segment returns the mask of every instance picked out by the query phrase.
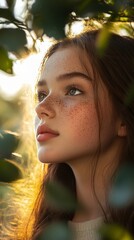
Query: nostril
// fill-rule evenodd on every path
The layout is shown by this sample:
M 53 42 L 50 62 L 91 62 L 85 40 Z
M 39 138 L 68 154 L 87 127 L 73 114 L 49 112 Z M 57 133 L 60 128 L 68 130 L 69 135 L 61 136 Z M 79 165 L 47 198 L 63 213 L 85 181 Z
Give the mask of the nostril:
M 41 112 L 41 116 L 45 116 L 43 115 L 49 116 L 49 114 L 45 111 L 43 112 Z

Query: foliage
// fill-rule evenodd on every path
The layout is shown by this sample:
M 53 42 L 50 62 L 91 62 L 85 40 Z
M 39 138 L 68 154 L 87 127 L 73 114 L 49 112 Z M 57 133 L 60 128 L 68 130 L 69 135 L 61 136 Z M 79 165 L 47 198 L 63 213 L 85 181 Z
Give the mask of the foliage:
M 103 27 L 97 43 L 99 53 L 102 54 L 106 47 L 109 39 L 110 38 L 109 29 L 119 28 L 126 31 L 129 36 L 134 34 L 133 24 L 134 22 L 134 0 L 35 0 L 33 4 L 30 0 L 22 0 L 24 4 L 23 15 L 22 19 L 18 19 L 15 12 L 16 0 L 5 0 L 7 5 L 5 8 L 0 8 L 0 69 L 6 73 L 13 74 L 13 55 L 19 58 L 24 56 L 33 51 L 37 51 L 36 44 L 37 39 L 42 40 L 44 35 L 58 39 L 64 38 L 66 35 L 70 34 L 71 28 L 74 22 L 82 21 L 86 29 L 87 28 L 95 28 L 95 21 L 99 22 Z M 11 182 L 17 180 L 23 176 L 22 171 L 12 158 L 12 154 L 18 146 L 20 141 L 19 136 L 18 136 L 12 132 L 6 131 L 4 127 L 0 133 L 0 182 Z M 126 205 L 134 199 L 134 193 L 133 189 L 134 177 L 131 166 L 124 167 L 126 168 L 121 169 L 118 175 L 113 188 L 110 194 L 110 200 L 112 205 L 117 207 Z M 48 201 L 56 207 L 63 209 L 69 209 L 70 211 L 76 207 L 74 199 L 60 185 L 59 187 L 56 183 L 47 185 L 47 191 Z M 48 227 L 47 231 L 40 238 L 40 240 L 47 239 L 51 240 L 56 239 L 63 239 L 67 240 L 72 238 L 71 233 L 63 223 L 55 223 Z M 110 226 L 106 226 L 100 230 L 103 238 L 106 239 L 126 239 L 131 240 L 131 236 L 118 226 Z M 29 46 L 28 41 L 28 37 L 30 37 L 32 41 L 32 45 Z M 3 195 L 4 188 L 0 187 L 0 196 Z M 68 31 L 64 29 L 68 25 Z M 130 99 L 126 100 L 129 102 Z
M 109 201 L 111 205 L 118 208 L 122 208 L 126 206 L 131 203 L 133 203 L 134 199 L 134 166 L 131 164 L 126 164 L 121 167 L 120 168 L 116 177 L 115 182 L 111 190 L 109 197 Z
M 0 112 L 0 182 L 6 182 L 8 183 L 19 179 L 22 178 L 23 174 L 19 164 L 17 163 L 15 155 L 16 149 L 19 147 L 20 143 L 20 135 L 17 133 L 19 128 L 19 124 L 21 116 L 21 112 L 20 112 L 17 99 L 11 102 L 0 98 L 0 107 L 1 105 Z M 18 114 L 16 116 L 16 110 Z M 9 129 L 11 130 L 6 130 Z
M 15 12 L 16 0 L 6 0 L 7 8 L 0 8 L 0 22 L 1 26 L 0 33 L 0 56 L 2 60 L 0 63 L 0 69 L 8 73 L 13 73 L 13 67 L 12 60 L 10 57 L 10 53 L 14 53 L 17 57 L 21 57 L 27 54 L 32 51 L 36 51 L 36 39 L 42 39 L 44 34 L 57 39 L 63 38 L 67 34 L 64 27 L 68 24 L 69 28 L 71 27 L 73 22 L 82 21 L 86 27 L 93 25 L 93 21 L 91 20 L 96 20 L 102 24 L 107 26 L 104 31 L 98 44 L 98 48 L 103 50 L 105 45 L 108 34 L 109 27 L 109 23 L 122 23 L 121 28 L 129 32 L 129 34 L 133 34 L 132 22 L 134 22 L 134 4 L 133 0 L 63 0 L 65 1 L 59 0 L 35 0 L 34 3 L 29 0 L 23 0 L 24 6 L 23 12 L 21 20 L 17 18 Z M 33 43 L 32 46 L 28 46 L 27 35 L 31 38 Z
M 72 194 L 59 183 L 55 181 L 56 182 L 50 182 L 46 184 L 46 200 L 52 208 L 62 211 L 66 211 L 68 212 L 73 211 L 80 208 L 80 205 L 79 207 L 77 203 L 76 205 L 76 201 L 73 197 Z
M 120 226 L 116 224 L 103 224 L 99 230 L 99 231 L 101 235 L 103 240 L 133 240 L 132 236 L 130 235 L 128 231 L 127 231 L 123 228 Z
M 67 225 L 62 222 L 63 223 L 59 222 L 55 222 L 57 223 L 53 223 L 49 225 L 46 229 L 41 235 L 38 240 L 70 240 L 74 239 L 72 237 L 72 232 Z
M 22 172 L 18 165 L 16 164 L 12 161 L 10 160 L 0 159 L 0 181 L 3 182 L 11 182 L 19 179 L 22 178 Z

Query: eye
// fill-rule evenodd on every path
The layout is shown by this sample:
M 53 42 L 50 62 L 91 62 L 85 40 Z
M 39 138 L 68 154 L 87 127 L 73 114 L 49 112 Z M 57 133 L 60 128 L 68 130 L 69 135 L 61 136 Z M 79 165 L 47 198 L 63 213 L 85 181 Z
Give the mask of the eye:
M 37 92 L 37 96 L 38 102 L 42 102 L 46 97 L 47 96 L 46 92 Z
M 80 91 L 77 87 L 69 87 L 67 94 L 68 95 L 73 96 L 80 95 L 82 93 L 81 89 Z

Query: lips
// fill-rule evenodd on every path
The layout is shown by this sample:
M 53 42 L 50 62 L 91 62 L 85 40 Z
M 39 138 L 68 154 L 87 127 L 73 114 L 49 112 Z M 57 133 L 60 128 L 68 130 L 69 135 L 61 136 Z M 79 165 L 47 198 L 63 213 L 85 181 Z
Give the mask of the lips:
M 44 142 L 50 139 L 58 136 L 59 134 L 59 133 L 47 127 L 46 124 L 43 124 L 39 126 L 37 130 L 37 134 L 36 138 L 38 142 Z

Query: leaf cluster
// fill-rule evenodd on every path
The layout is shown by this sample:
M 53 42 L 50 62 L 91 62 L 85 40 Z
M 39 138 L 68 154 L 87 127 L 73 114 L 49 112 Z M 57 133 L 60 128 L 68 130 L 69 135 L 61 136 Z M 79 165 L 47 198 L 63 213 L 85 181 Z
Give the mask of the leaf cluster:
M 36 0 L 31 5 L 29 0 L 24 0 L 25 5 L 24 10 L 24 17 L 21 21 L 16 18 L 15 13 L 16 0 L 6 0 L 7 8 L 0 8 L 0 23 L 1 27 L 0 32 L 0 69 L 8 73 L 13 74 L 13 61 L 10 57 L 10 52 L 14 54 L 18 57 L 21 57 L 27 54 L 33 50 L 36 51 L 36 41 L 39 37 L 41 40 L 44 34 L 50 37 L 53 37 L 57 39 L 60 39 L 66 36 L 65 27 L 68 23 L 70 27 L 74 21 L 83 21 L 85 25 L 89 27 L 92 19 L 99 21 L 108 26 L 107 31 L 109 28 L 109 23 L 114 23 L 118 22 L 123 23 L 127 22 L 132 23 L 134 20 L 134 4 L 133 0 L 63 0 L 65 1 L 59 0 Z M 29 47 L 27 41 L 27 35 L 30 36 L 33 42 L 33 45 Z M 104 36 L 100 39 L 104 39 L 104 41 L 101 41 L 103 46 L 106 41 L 105 40 L 108 35 L 105 30 Z M 104 48 L 102 45 L 102 49 Z

